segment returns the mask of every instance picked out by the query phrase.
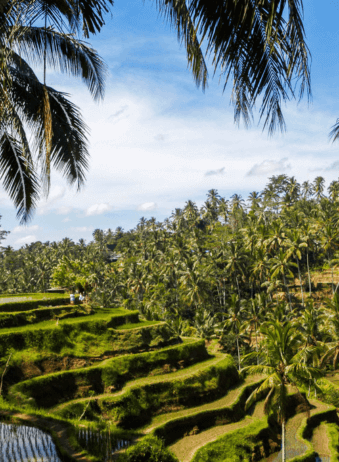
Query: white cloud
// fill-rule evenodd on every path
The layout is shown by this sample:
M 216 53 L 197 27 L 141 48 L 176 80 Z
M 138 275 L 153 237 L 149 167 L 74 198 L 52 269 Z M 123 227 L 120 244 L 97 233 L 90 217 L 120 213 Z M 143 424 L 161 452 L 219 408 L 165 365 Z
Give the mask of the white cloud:
M 128 109 L 128 105 L 123 105 L 119 110 L 112 114 L 107 118 L 107 120 L 112 122 L 113 120 L 114 122 Z
M 16 226 L 12 231 L 13 234 L 22 233 L 33 232 L 38 230 L 39 228 L 39 226 L 37 225 L 34 225 L 26 227 L 22 226 Z
M 59 207 L 56 211 L 56 213 L 62 215 L 66 215 L 70 213 L 71 213 L 73 208 L 70 206 L 62 206 L 64 207 Z
M 137 210 L 142 211 L 153 211 L 157 209 L 157 204 L 154 202 L 147 202 L 142 204 L 137 207 Z
M 331 164 L 331 165 L 324 169 L 327 171 L 335 171 L 333 170 L 338 171 L 339 169 L 339 161 L 336 161 Z
M 164 141 L 166 138 L 164 134 L 159 134 L 155 136 L 154 135 L 154 139 L 157 141 Z
M 77 232 L 91 232 L 95 229 L 92 227 L 88 227 L 85 226 L 81 227 L 72 227 L 71 230 Z
M 87 208 L 86 212 L 86 216 L 100 215 L 110 211 L 113 208 L 107 203 L 102 203 L 100 204 L 95 204 Z
M 222 168 L 214 170 L 207 171 L 205 174 L 205 176 L 222 175 L 226 174 L 225 173 L 225 167 L 222 167 Z
M 68 222 L 72 220 L 68 217 L 66 217 L 66 218 L 61 221 L 64 222 Z
M 33 242 L 37 241 L 37 239 L 35 235 L 28 235 L 26 236 L 21 238 L 15 241 L 15 244 L 22 246 L 21 245 L 29 244 Z
M 278 161 L 270 160 L 265 160 L 259 164 L 256 164 L 248 171 L 247 176 L 264 176 L 266 177 L 274 173 L 281 173 L 291 169 L 291 165 L 286 163 L 288 159 L 285 157 Z

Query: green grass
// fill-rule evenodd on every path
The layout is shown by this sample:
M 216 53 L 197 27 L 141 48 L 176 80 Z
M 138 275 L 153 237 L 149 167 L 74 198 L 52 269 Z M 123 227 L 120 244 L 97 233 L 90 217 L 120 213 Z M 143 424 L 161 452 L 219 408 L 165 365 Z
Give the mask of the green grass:
M 187 447 L 173 445 L 171 448 L 176 455 L 184 462 L 191 460 L 194 462 L 221 462 L 252 461 L 252 453 L 260 453 L 259 449 L 264 446 L 262 441 L 266 439 L 269 432 L 269 426 L 268 421 L 263 412 L 263 402 L 256 405 L 254 416 L 247 416 L 239 422 L 221 427 L 215 427 L 215 433 L 210 432 L 207 434 L 204 432 L 196 436 L 192 449 L 187 440 Z
M 141 324 L 141 322 L 137 323 L 128 323 L 116 327 L 117 330 L 129 330 L 139 328 Z M 159 324 L 159 321 L 143 321 L 141 325 L 148 326 Z
M 32 297 L 4 298 L 0 299 L 0 312 L 11 312 L 28 311 L 37 308 L 40 306 L 54 306 L 64 304 L 69 304 L 70 300 L 69 296 L 65 294 L 52 294 L 58 296 L 50 296 L 50 294 L 43 294 L 46 296 L 40 297 Z M 78 296 L 76 296 L 77 301 Z
M 28 375 L 23 370 L 20 375 L 28 379 L 41 374 L 41 365 L 47 361 L 49 370 L 51 361 L 56 369 L 53 370 L 58 370 L 57 365 L 60 365 L 59 370 L 64 368 L 64 360 L 68 362 L 68 358 L 89 358 L 89 364 L 93 363 L 96 359 L 109 356 L 111 357 L 119 354 L 136 353 L 150 349 L 150 348 L 157 349 L 178 343 L 178 339 L 166 324 L 160 323 L 153 325 L 141 322 L 138 329 L 126 330 L 118 330 L 110 328 L 99 335 L 90 332 L 86 332 L 81 329 L 76 330 L 72 330 L 66 334 L 63 332 L 63 343 L 58 352 L 53 351 L 42 343 L 42 347 L 33 346 L 19 350 L 11 349 L 12 354 L 8 371 L 6 377 L 5 384 L 12 384 L 16 383 L 15 377 L 24 365 L 26 371 L 28 366 L 30 371 Z M 9 352 L 0 359 L 0 375 L 2 372 L 8 357 Z
M 199 429 L 199 432 L 215 426 L 238 421 L 245 416 L 244 408 L 246 400 L 250 394 L 258 385 L 263 379 L 257 376 L 253 376 L 247 378 L 236 387 L 231 388 L 225 396 L 215 401 L 196 407 L 154 417 L 150 425 L 144 429 L 145 434 L 151 431 L 156 435 L 164 439 L 167 444 L 171 444 L 175 441 Z
M 73 325 L 85 322 L 88 323 L 94 323 L 98 321 L 108 321 L 112 318 L 118 316 L 126 316 L 138 313 L 122 309 L 115 309 L 108 313 L 96 313 L 96 314 L 84 317 L 74 318 L 62 320 L 59 321 L 59 326 L 64 325 Z M 48 321 L 43 321 L 37 324 L 31 325 L 0 329 L 0 340 L 2 335 L 12 333 L 18 333 L 39 330 L 44 329 L 57 328 L 55 320 L 46 320 Z
M 23 326 L 30 324 L 34 324 L 55 318 L 71 317 L 86 316 L 90 314 L 84 305 L 63 305 L 58 307 L 48 308 L 44 307 L 27 311 L 15 312 L 5 313 L 7 312 L 0 312 L 0 334 L 2 329 L 10 329 L 14 327 Z
M 88 347 L 82 349 L 82 353 L 87 355 L 89 345 L 92 341 L 96 342 L 96 336 L 106 341 L 113 340 L 116 326 L 123 324 L 127 321 L 133 322 L 137 322 L 138 318 L 138 312 L 118 309 L 106 313 L 100 312 L 94 315 L 61 320 L 58 324 L 55 320 L 51 321 L 46 321 L 30 325 L 11 328 L 5 328 L 0 330 L 0 356 L 7 356 L 12 349 L 17 350 L 23 350 L 27 348 L 34 348 L 46 351 L 47 350 L 56 353 L 60 353 L 62 349 L 71 350 L 76 350 L 74 354 L 80 353 L 76 347 L 78 341 L 83 347 L 87 340 Z
M 325 423 L 326 431 L 329 442 L 329 448 L 330 452 L 331 462 L 339 462 L 339 452 L 338 454 L 339 446 L 339 427 L 337 423 Z
M 10 389 L 9 394 L 13 400 L 26 400 L 32 398 L 36 401 L 38 406 L 50 407 L 55 405 L 62 400 L 75 398 L 83 395 L 83 388 L 88 396 L 91 390 L 97 393 L 104 393 L 107 388 L 113 386 L 117 389 L 122 388 L 125 383 L 139 375 L 143 376 L 154 373 L 167 374 L 173 367 L 177 367 L 181 362 L 186 365 L 200 361 L 208 357 L 203 340 L 198 340 L 194 342 L 188 342 L 156 351 L 144 353 L 126 355 L 106 360 L 99 365 L 67 371 L 62 371 L 21 382 Z
M 121 395 L 109 397 L 96 397 L 95 409 L 89 409 L 89 414 L 92 419 L 100 419 L 100 413 L 123 428 L 135 428 L 140 427 L 148 423 L 154 414 L 168 412 L 175 409 L 197 405 L 214 400 L 223 395 L 238 379 L 238 374 L 232 358 L 228 355 L 225 355 L 212 365 L 212 360 L 207 360 L 195 373 L 185 370 L 180 378 L 170 375 L 153 378 L 147 377 L 144 384 L 133 382 L 130 387 L 126 387 Z M 64 417 L 73 418 L 80 415 L 89 400 L 88 399 L 64 408 L 62 412 Z
M 19 298 L 28 297 L 34 300 L 39 300 L 45 298 L 63 298 L 68 295 L 66 294 L 68 293 L 22 293 L 18 294 L 0 294 L 0 299 L 5 298 Z

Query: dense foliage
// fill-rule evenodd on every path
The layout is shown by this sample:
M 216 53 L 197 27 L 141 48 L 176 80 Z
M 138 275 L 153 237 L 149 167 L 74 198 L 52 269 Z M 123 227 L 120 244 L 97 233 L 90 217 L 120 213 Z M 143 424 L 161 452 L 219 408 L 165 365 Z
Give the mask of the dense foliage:
M 179 335 L 197 335 L 204 338 L 220 337 L 226 351 L 236 355 L 240 368 L 241 354 L 249 352 L 251 346 L 259 344 L 257 331 L 263 320 L 297 321 L 301 323 L 307 345 L 314 345 L 320 340 L 331 345 L 325 361 L 338 359 L 337 341 L 339 330 L 331 316 L 324 317 L 325 309 L 329 313 L 336 313 L 339 305 L 335 282 L 339 236 L 337 225 L 339 217 L 339 182 L 333 181 L 325 192 L 324 178 L 320 177 L 300 185 L 295 178 L 279 175 L 271 178 L 262 193 L 252 192 L 246 202 L 236 193 L 228 201 L 218 195 L 217 190 L 210 190 L 206 201 L 199 210 L 193 201 L 188 201 L 183 209 L 176 209 L 170 218 L 161 223 L 154 218 L 147 220 L 142 218 L 135 229 L 125 233 L 121 228 L 105 231 L 97 229 L 93 234 L 93 241 L 87 244 L 82 240 L 76 243 L 66 237 L 60 242 L 33 243 L 16 251 L 9 247 L 3 247 L 0 256 L 0 288 L 3 293 L 13 293 L 43 291 L 51 285 L 80 289 L 90 293 L 93 304 L 105 306 L 112 305 L 137 309 L 149 319 L 166 320 Z M 327 271 L 328 301 L 321 292 L 322 306 L 315 288 L 314 274 Z

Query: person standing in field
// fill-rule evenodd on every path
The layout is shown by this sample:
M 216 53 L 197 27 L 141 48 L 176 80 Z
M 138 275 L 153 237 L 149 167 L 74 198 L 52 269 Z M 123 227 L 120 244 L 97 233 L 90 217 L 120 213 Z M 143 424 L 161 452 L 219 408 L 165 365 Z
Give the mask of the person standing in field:
M 70 296 L 70 304 L 73 305 L 75 304 L 75 297 L 73 293 L 71 293 Z

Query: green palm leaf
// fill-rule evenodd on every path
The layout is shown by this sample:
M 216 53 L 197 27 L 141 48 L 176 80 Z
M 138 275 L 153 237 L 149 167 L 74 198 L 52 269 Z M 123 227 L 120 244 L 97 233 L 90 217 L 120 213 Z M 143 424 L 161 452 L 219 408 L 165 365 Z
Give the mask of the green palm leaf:
M 15 42 L 19 53 L 23 56 L 37 64 L 42 64 L 44 59 L 45 43 L 46 47 L 47 63 L 52 67 L 64 73 L 70 74 L 75 77 L 80 77 L 88 87 L 95 101 L 104 97 L 104 83 L 107 72 L 106 66 L 97 53 L 84 42 L 74 38 L 72 36 L 58 32 L 49 28 L 45 29 L 36 27 L 30 27 L 23 30 L 18 29 L 18 35 L 19 39 Z
M 3 187 L 13 201 L 17 209 L 17 215 L 21 223 L 27 222 L 31 217 L 39 196 L 39 183 L 35 173 L 33 165 L 29 158 L 25 156 L 22 146 L 17 140 L 6 131 L 3 131 L 0 141 L 0 179 L 3 180 Z

